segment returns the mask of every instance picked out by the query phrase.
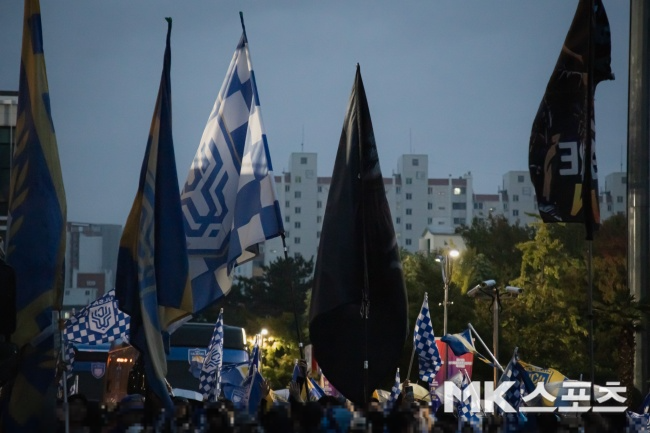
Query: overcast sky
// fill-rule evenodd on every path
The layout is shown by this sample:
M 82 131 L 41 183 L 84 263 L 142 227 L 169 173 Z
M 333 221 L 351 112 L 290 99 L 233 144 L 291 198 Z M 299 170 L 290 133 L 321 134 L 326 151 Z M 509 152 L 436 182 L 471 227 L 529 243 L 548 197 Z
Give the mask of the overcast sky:
M 304 151 L 318 153 L 318 176 L 330 176 L 357 63 L 361 65 L 383 173 L 387 177 L 396 169 L 398 156 L 405 153 L 429 154 L 429 177 L 459 176 L 471 171 L 476 193 L 496 193 L 504 173 L 510 170 L 527 170 L 528 142 L 532 123 L 577 6 L 577 0 L 330 0 L 274 1 L 193 0 L 41 0 L 42 27 L 52 109 L 67 196 L 69 221 L 124 224 L 135 194 L 161 73 L 166 32 L 165 16 L 172 16 L 172 69 L 173 129 L 179 179 L 183 184 L 241 33 L 238 11 L 243 11 L 273 165 L 277 174 L 288 167 L 289 154 L 300 150 L 304 128 Z M 600 83 L 596 92 L 596 146 L 601 185 L 606 174 L 625 168 L 627 123 L 629 0 L 604 0 L 612 31 L 612 68 L 617 80 Z M 23 7 L 21 0 L 0 1 L 0 90 L 18 90 Z

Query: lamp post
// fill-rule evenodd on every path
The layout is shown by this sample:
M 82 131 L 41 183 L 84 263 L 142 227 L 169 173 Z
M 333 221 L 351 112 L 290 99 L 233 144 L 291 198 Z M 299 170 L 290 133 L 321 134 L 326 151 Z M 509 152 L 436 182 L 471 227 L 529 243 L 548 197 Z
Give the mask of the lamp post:
M 498 361 L 499 345 L 499 313 L 501 309 L 501 298 L 514 298 L 523 293 L 523 289 L 512 286 L 507 286 L 502 290 L 497 286 L 495 280 L 487 280 L 482 282 L 467 292 L 468 296 L 481 299 L 491 299 L 490 307 L 493 314 L 493 358 Z M 498 372 L 499 370 L 495 362 L 494 373 L 494 386 L 496 386 L 498 381 Z
M 435 260 L 441 264 L 442 276 L 444 288 L 443 315 L 443 335 L 447 335 L 448 311 L 448 306 L 449 302 L 448 300 L 449 284 L 451 279 L 452 269 L 452 259 L 459 257 L 459 251 L 455 249 L 447 250 L 447 254 L 443 256 L 441 255 L 437 256 Z M 448 377 L 448 347 L 445 351 L 445 381 Z

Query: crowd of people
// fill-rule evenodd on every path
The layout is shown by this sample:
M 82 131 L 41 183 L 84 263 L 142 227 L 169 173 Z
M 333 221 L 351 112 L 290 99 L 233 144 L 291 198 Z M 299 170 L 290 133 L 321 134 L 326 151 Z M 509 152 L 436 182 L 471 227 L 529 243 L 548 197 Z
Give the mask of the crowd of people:
M 430 402 L 410 400 L 409 394 L 402 392 L 391 406 L 372 397 L 364 407 L 356 407 L 344 399 L 326 396 L 316 401 L 305 399 L 298 383 L 292 381 L 289 386 L 289 398 L 287 402 L 272 401 L 268 396 L 268 387 L 256 414 L 252 415 L 246 410 L 223 398 L 215 402 L 208 403 L 181 397 L 173 397 L 175 412 L 172 417 L 152 408 L 144 396 L 137 394 L 127 395 L 115 408 L 108 408 L 87 400 L 82 394 L 71 395 L 68 400 L 70 433 L 130 433 L 134 432 L 189 433 L 411 433 L 438 432 L 589 432 L 638 432 L 629 428 L 625 413 L 607 414 L 602 415 L 589 412 L 580 416 L 561 416 L 557 413 L 529 414 L 524 422 L 520 418 L 514 425 L 499 415 L 489 415 L 483 418 L 481 426 L 459 423 L 457 414 L 445 412 L 442 405 L 434 413 Z M 63 404 L 59 404 L 59 432 L 65 432 Z M 402 389 L 409 385 L 407 380 Z

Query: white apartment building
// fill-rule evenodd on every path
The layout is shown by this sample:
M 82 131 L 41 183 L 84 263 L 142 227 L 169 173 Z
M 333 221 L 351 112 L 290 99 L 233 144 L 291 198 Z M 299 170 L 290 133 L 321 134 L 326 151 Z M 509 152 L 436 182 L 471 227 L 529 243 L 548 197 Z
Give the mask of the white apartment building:
M 18 91 L 4 91 L 0 90 L 0 237 L 6 238 L 8 208 L 9 196 L 10 172 L 11 158 L 15 141 L 15 131 L 17 115 Z
M 473 218 L 486 219 L 490 215 L 504 215 L 510 224 L 527 225 L 537 220 L 537 207 L 534 190 L 528 171 L 510 171 L 504 174 L 501 187 L 496 194 L 477 194 L 474 190 L 471 172 L 458 177 L 430 178 L 428 170 L 428 154 L 405 154 L 398 159 L 396 169 L 390 176 L 383 179 L 399 246 L 411 252 L 417 252 L 425 242 L 437 249 L 439 239 L 449 239 L 458 227 L 472 224 Z M 332 177 L 319 177 L 317 171 L 317 153 L 292 153 L 289 161 L 288 170 L 275 178 L 278 197 L 282 211 L 286 233 L 286 244 L 289 256 L 302 255 L 305 259 L 316 258 L 324 214 Z M 601 211 L 604 219 L 616 212 L 625 212 L 626 182 L 625 173 L 614 173 L 606 177 L 604 191 L 600 199 L 612 204 L 607 206 L 601 204 Z M 267 265 L 284 255 L 282 241 L 278 238 L 266 242 L 263 255 L 252 268 L 256 269 L 263 264 Z M 387 167 L 383 167 L 385 176 Z

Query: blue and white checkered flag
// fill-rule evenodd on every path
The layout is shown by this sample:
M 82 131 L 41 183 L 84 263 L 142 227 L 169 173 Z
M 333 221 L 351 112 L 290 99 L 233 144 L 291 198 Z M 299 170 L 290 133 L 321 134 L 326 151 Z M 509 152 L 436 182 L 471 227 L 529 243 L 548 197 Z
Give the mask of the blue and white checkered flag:
M 391 393 L 388 399 L 387 403 L 388 407 L 392 407 L 396 401 L 399 396 L 401 391 L 400 384 L 400 375 L 399 366 L 396 371 L 396 373 L 394 383 L 391 390 Z
M 419 314 L 415 326 L 413 344 L 418 355 L 419 367 L 419 378 L 429 383 L 433 382 L 435 375 L 441 366 L 442 362 L 435 340 L 428 304 L 428 294 L 425 293 L 425 297 Z
M 650 433 L 650 414 L 638 414 L 631 411 L 627 411 L 626 414 L 627 422 L 626 433 Z
M 470 385 L 470 382 L 466 373 L 462 376 L 461 393 L 461 398 L 457 404 L 457 414 L 459 426 L 459 431 L 461 431 L 463 427 L 468 425 L 472 428 L 474 432 L 478 433 L 482 432 L 482 414 L 479 412 L 472 411 L 472 405 L 476 406 L 481 403 L 477 401 L 473 401 L 473 399 L 478 399 L 478 396 L 469 394 L 467 399 L 463 399 Z
M 195 312 L 201 310 L 229 292 L 231 288 L 234 267 L 252 259 L 258 254 L 258 244 L 282 234 L 284 230 L 279 203 L 277 199 L 268 144 L 262 120 L 258 93 L 244 29 L 243 33 L 208 121 L 181 195 L 186 235 Z
M 223 336 L 224 332 L 223 323 L 223 308 L 220 313 L 215 325 L 213 333 L 201 371 L 200 376 L 200 391 L 203 395 L 204 401 L 215 402 L 219 396 L 221 388 L 221 370 L 223 362 Z

